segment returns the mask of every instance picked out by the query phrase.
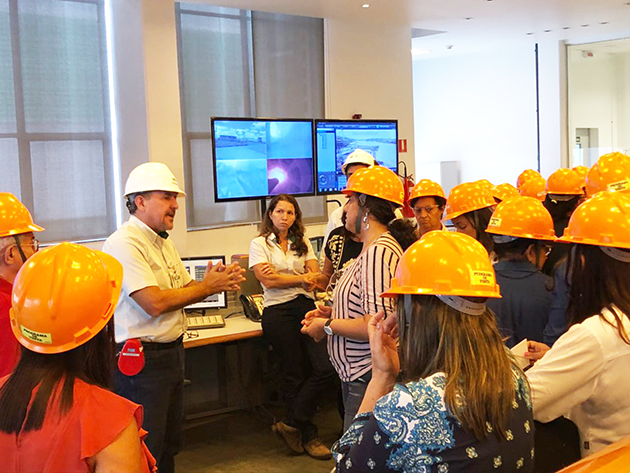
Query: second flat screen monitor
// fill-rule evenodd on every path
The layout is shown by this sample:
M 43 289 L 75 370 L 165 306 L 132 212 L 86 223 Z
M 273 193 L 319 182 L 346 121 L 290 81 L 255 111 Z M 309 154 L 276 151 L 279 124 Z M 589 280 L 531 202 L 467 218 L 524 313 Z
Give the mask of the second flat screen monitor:
M 344 121 L 338 120 L 316 120 L 317 161 L 317 178 L 318 194 L 338 193 L 346 187 L 346 178 L 341 169 L 346 157 L 355 149 L 360 148 L 374 156 L 378 164 L 397 172 L 398 159 L 397 120 L 381 120 L 377 121 L 363 120 Z
M 313 120 L 276 120 L 212 118 L 213 149 L 214 157 L 215 195 L 216 201 L 228 201 L 261 198 L 283 193 L 295 195 L 314 195 L 313 128 Z

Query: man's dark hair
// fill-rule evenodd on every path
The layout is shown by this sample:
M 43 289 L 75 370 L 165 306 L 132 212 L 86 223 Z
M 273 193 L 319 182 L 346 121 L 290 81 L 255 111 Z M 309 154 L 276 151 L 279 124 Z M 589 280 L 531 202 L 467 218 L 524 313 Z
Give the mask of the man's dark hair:
M 137 211 L 138 210 L 137 206 L 135 202 L 135 198 L 138 196 L 142 196 L 147 197 L 154 191 L 147 191 L 145 192 L 140 192 L 131 194 L 127 196 L 127 199 L 125 203 L 130 215 L 134 215 Z

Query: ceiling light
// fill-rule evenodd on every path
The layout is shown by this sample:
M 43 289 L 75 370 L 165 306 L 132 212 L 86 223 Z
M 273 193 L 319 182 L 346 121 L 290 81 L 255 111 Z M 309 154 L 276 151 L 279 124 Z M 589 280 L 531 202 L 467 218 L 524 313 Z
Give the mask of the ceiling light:
M 564 28 L 563 26 L 563 30 L 567 30 L 571 28 L 569 26 L 565 26 Z
M 600 22 L 600 25 L 605 25 L 609 23 L 608 21 L 603 21 L 605 22 Z
M 529 32 L 525 34 L 527 35 L 530 36 L 528 35 L 532 35 L 535 33 L 531 32 Z
M 363 4 L 362 7 L 364 8 L 368 8 L 371 6 L 368 4 Z
M 583 24 L 580 26 L 584 28 L 589 26 L 589 24 Z
M 546 33 L 548 33 L 552 31 L 553 30 L 548 29 L 543 31 Z

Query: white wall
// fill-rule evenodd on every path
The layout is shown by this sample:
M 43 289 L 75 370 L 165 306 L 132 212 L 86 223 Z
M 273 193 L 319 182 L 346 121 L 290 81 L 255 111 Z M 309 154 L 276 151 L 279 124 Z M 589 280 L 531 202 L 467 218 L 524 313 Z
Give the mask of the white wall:
M 530 44 L 523 44 L 516 48 L 496 49 L 492 51 L 431 59 L 416 59 L 413 63 L 414 95 L 414 116 L 416 156 L 416 168 L 421 179 L 423 163 L 440 161 L 460 161 L 461 183 L 485 178 L 496 184 L 504 182 L 514 183 L 519 173 L 526 168 L 537 168 L 534 51 Z
M 183 168 L 182 137 L 177 69 L 176 32 L 173 0 L 112 0 L 115 28 L 115 62 L 116 88 L 122 167 L 122 184 L 132 168 L 148 156 L 149 160 L 164 162 L 171 168 L 182 186 L 184 181 Z M 326 38 L 326 109 L 328 118 L 349 118 L 355 113 L 362 113 L 365 118 L 395 118 L 399 119 L 400 137 L 408 140 L 409 156 L 413 157 L 413 128 L 411 62 L 411 34 L 409 28 L 367 26 L 351 22 L 327 20 L 325 24 Z M 172 237 L 182 255 L 224 254 L 229 258 L 232 254 L 247 253 L 251 239 L 257 235 L 257 226 L 253 224 L 219 229 L 187 232 L 185 202 L 181 199 Z M 308 235 L 323 235 L 324 225 L 308 226 Z M 100 248 L 101 242 L 93 245 Z
M 529 40 L 508 43 L 472 53 L 432 58 L 420 55 L 413 62 L 414 94 L 414 120 L 416 143 L 416 167 L 421 178 L 423 165 L 429 174 L 435 167 L 431 163 L 442 161 L 461 161 L 460 174 L 461 183 L 486 178 L 496 184 L 507 182 L 514 184 L 518 175 L 526 168 L 537 169 L 536 65 L 534 41 Z M 546 177 L 563 165 L 566 154 L 566 119 L 565 115 L 566 91 L 564 71 L 566 61 L 564 43 L 556 40 L 548 40 L 538 43 L 540 114 L 540 141 L 541 173 Z

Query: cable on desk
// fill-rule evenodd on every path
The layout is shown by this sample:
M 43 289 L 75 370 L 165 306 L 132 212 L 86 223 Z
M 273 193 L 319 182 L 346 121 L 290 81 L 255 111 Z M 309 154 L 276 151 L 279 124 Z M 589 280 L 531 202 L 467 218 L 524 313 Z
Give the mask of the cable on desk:
M 243 311 L 235 311 L 231 313 L 224 316 L 224 319 L 226 319 L 235 315 L 245 315 Z

